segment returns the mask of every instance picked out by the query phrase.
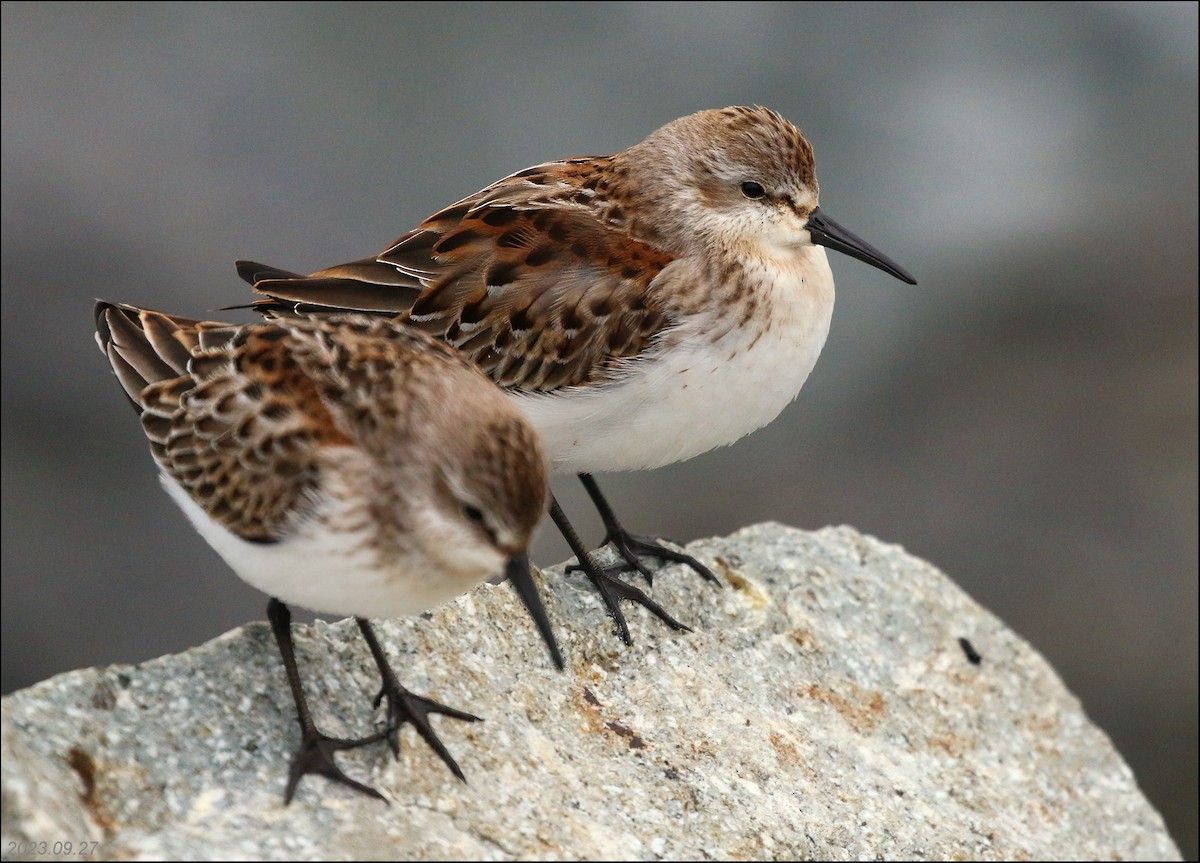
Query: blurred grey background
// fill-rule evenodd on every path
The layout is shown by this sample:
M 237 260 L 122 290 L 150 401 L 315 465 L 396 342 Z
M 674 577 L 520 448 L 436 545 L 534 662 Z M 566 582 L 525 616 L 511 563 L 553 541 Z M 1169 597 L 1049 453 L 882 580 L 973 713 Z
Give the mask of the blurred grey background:
M 376 252 L 428 214 L 510 172 L 549 158 L 620 150 L 672 118 L 704 108 L 761 102 L 797 122 L 815 143 L 824 209 L 918 275 L 915 289 L 851 259 L 830 254 L 840 294 L 828 347 L 800 398 L 777 422 L 735 446 L 657 472 L 609 477 L 602 483 L 629 527 L 693 539 L 769 518 L 808 528 L 847 522 L 933 561 L 1045 653 L 1125 755 L 1189 857 L 1197 854 L 1197 8 L 1195 4 L 964 5 L 768 4 L 71 5 L 3 4 L 3 691 L 79 666 L 141 660 L 201 642 L 263 613 L 265 598 L 235 579 L 162 494 L 139 428 L 92 340 L 91 301 L 98 296 L 194 315 L 248 298 L 231 265 L 240 256 L 305 271 Z M 557 483 L 564 505 L 594 542 L 601 532 L 573 479 Z M 543 564 L 565 558 L 565 548 L 547 527 L 539 540 Z

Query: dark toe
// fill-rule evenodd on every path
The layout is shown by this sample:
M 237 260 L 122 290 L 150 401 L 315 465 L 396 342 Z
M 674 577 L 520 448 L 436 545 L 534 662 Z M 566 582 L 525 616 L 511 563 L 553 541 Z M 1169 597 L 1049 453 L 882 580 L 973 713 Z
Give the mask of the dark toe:
M 335 752 L 376 742 L 384 737 L 383 733 L 356 740 L 335 738 L 316 732 L 304 739 L 291 764 L 285 794 L 285 805 L 290 804 L 301 779 L 307 774 L 318 774 L 370 797 L 388 802 L 377 790 L 347 776 L 336 763 L 334 759 Z

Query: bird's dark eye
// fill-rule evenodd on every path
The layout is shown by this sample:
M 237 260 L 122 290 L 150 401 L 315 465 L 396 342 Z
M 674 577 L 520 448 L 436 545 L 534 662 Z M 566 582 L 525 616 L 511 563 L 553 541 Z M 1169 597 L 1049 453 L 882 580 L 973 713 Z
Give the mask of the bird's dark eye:
M 481 510 L 471 505 L 463 505 L 463 513 L 466 518 L 471 521 L 479 524 L 483 524 L 484 516 Z
M 741 191 L 747 198 L 756 199 L 764 198 L 766 192 L 763 186 L 757 182 L 749 181 L 741 183 Z

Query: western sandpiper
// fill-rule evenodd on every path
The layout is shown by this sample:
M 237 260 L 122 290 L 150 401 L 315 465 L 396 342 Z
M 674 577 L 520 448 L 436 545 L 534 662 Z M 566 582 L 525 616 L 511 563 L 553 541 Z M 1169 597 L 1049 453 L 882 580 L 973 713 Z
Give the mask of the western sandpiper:
M 268 611 L 295 703 L 303 741 L 291 765 L 285 798 L 289 802 L 302 775 L 317 772 L 374 797 L 378 792 L 346 776 L 332 758 L 336 751 L 386 739 L 398 755 L 400 726 L 409 721 L 459 779 L 464 775 L 428 722 L 432 713 L 472 722 L 476 717 L 407 691 L 397 680 L 366 617 L 413 615 L 460 594 L 494 573 L 505 571 L 561 669 L 562 659 L 531 575 L 527 547 L 548 499 L 546 455 L 534 429 L 517 407 L 459 352 L 402 322 L 356 314 L 238 326 L 187 319 L 103 301 L 96 308 L 97 340 L 138 414 L 165 487 L 202 535 L 242 579 L 271 596 Z M 376 705 L 386 699 L 387 723 L 382 732 L 351 741 L 319 732 L 310 714 L 295 661 L 287 602 L 316 611 L 356 617 L 382 678 Z
M 714 583 L 717 578 L 699 560 L 623 528 L 590 473 L 656 468 L 729 444 L 773 420 L 797 396 L 827 339 L 835 290 L 825 248 L 841 251 L 914 285 L 910 274 L 819 209 L 812 147 L 794 124 L 763 107 L 732 107 L 684 116 L 616 155 L 574 158 L 537 165 L 511 175 L 431 216 L 378 255 L 304 276 L 243 260 L 238 271 L 264 298 L 255 305 L 267 315 L 318 314 L 347 308 L 398 317 L 458 347 L 479 364 L 528 416 L 542 435 L 555 470 L 578 473 L 604 521 L 606 536 L 626 562 L 615 569 L 645 569 L 643 555 L 683 562 Z M 630 640 L 617 600 L 639 601 L 675 627 L 679 625 L 638 590 L 596 569 L 557 504 L 551 512 L 608 605 L 623 638 Z

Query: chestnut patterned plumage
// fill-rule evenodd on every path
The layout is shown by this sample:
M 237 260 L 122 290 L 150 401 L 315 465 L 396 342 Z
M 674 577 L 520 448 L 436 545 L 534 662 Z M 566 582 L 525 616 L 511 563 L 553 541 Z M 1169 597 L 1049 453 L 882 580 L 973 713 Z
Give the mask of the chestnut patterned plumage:
M 346 776 L 332 759 L 336 750 L 386 739 L 397 753 L 399 727 L 410 721 L 458 777 L 462 772 L 429 725 L 428 714 L 437 713 L 468 721 L 476 717 L 410 693 L 398 683 L 366 618 L 414 614 L 465 592 L 492 574 L 507 573 L 560 668 L 562 660 L 530 571 L 527 549 L 548 499 L 546 456 L 530 422 L 480 370 L 453 348 L 399 321 L 361 315 L 341 315 L 236 326 L 188 319 L 135 307 L 101 302 L 96 309 L 97 340 L 138 414 L 165 487 L 202 535 L 241 578 L 272 597 L 268 610 L 292 690 L 303 735 L 284 796 L 290 800 L 302 775 L 316 771 L 375 797 L 377 792 Z M 288 602 L 316 611 L 356 617 L 379 669 L 388 715 L 384 731 L 355 740 L 334 739 L 317 730 L 308 710 L 293 654 Z

